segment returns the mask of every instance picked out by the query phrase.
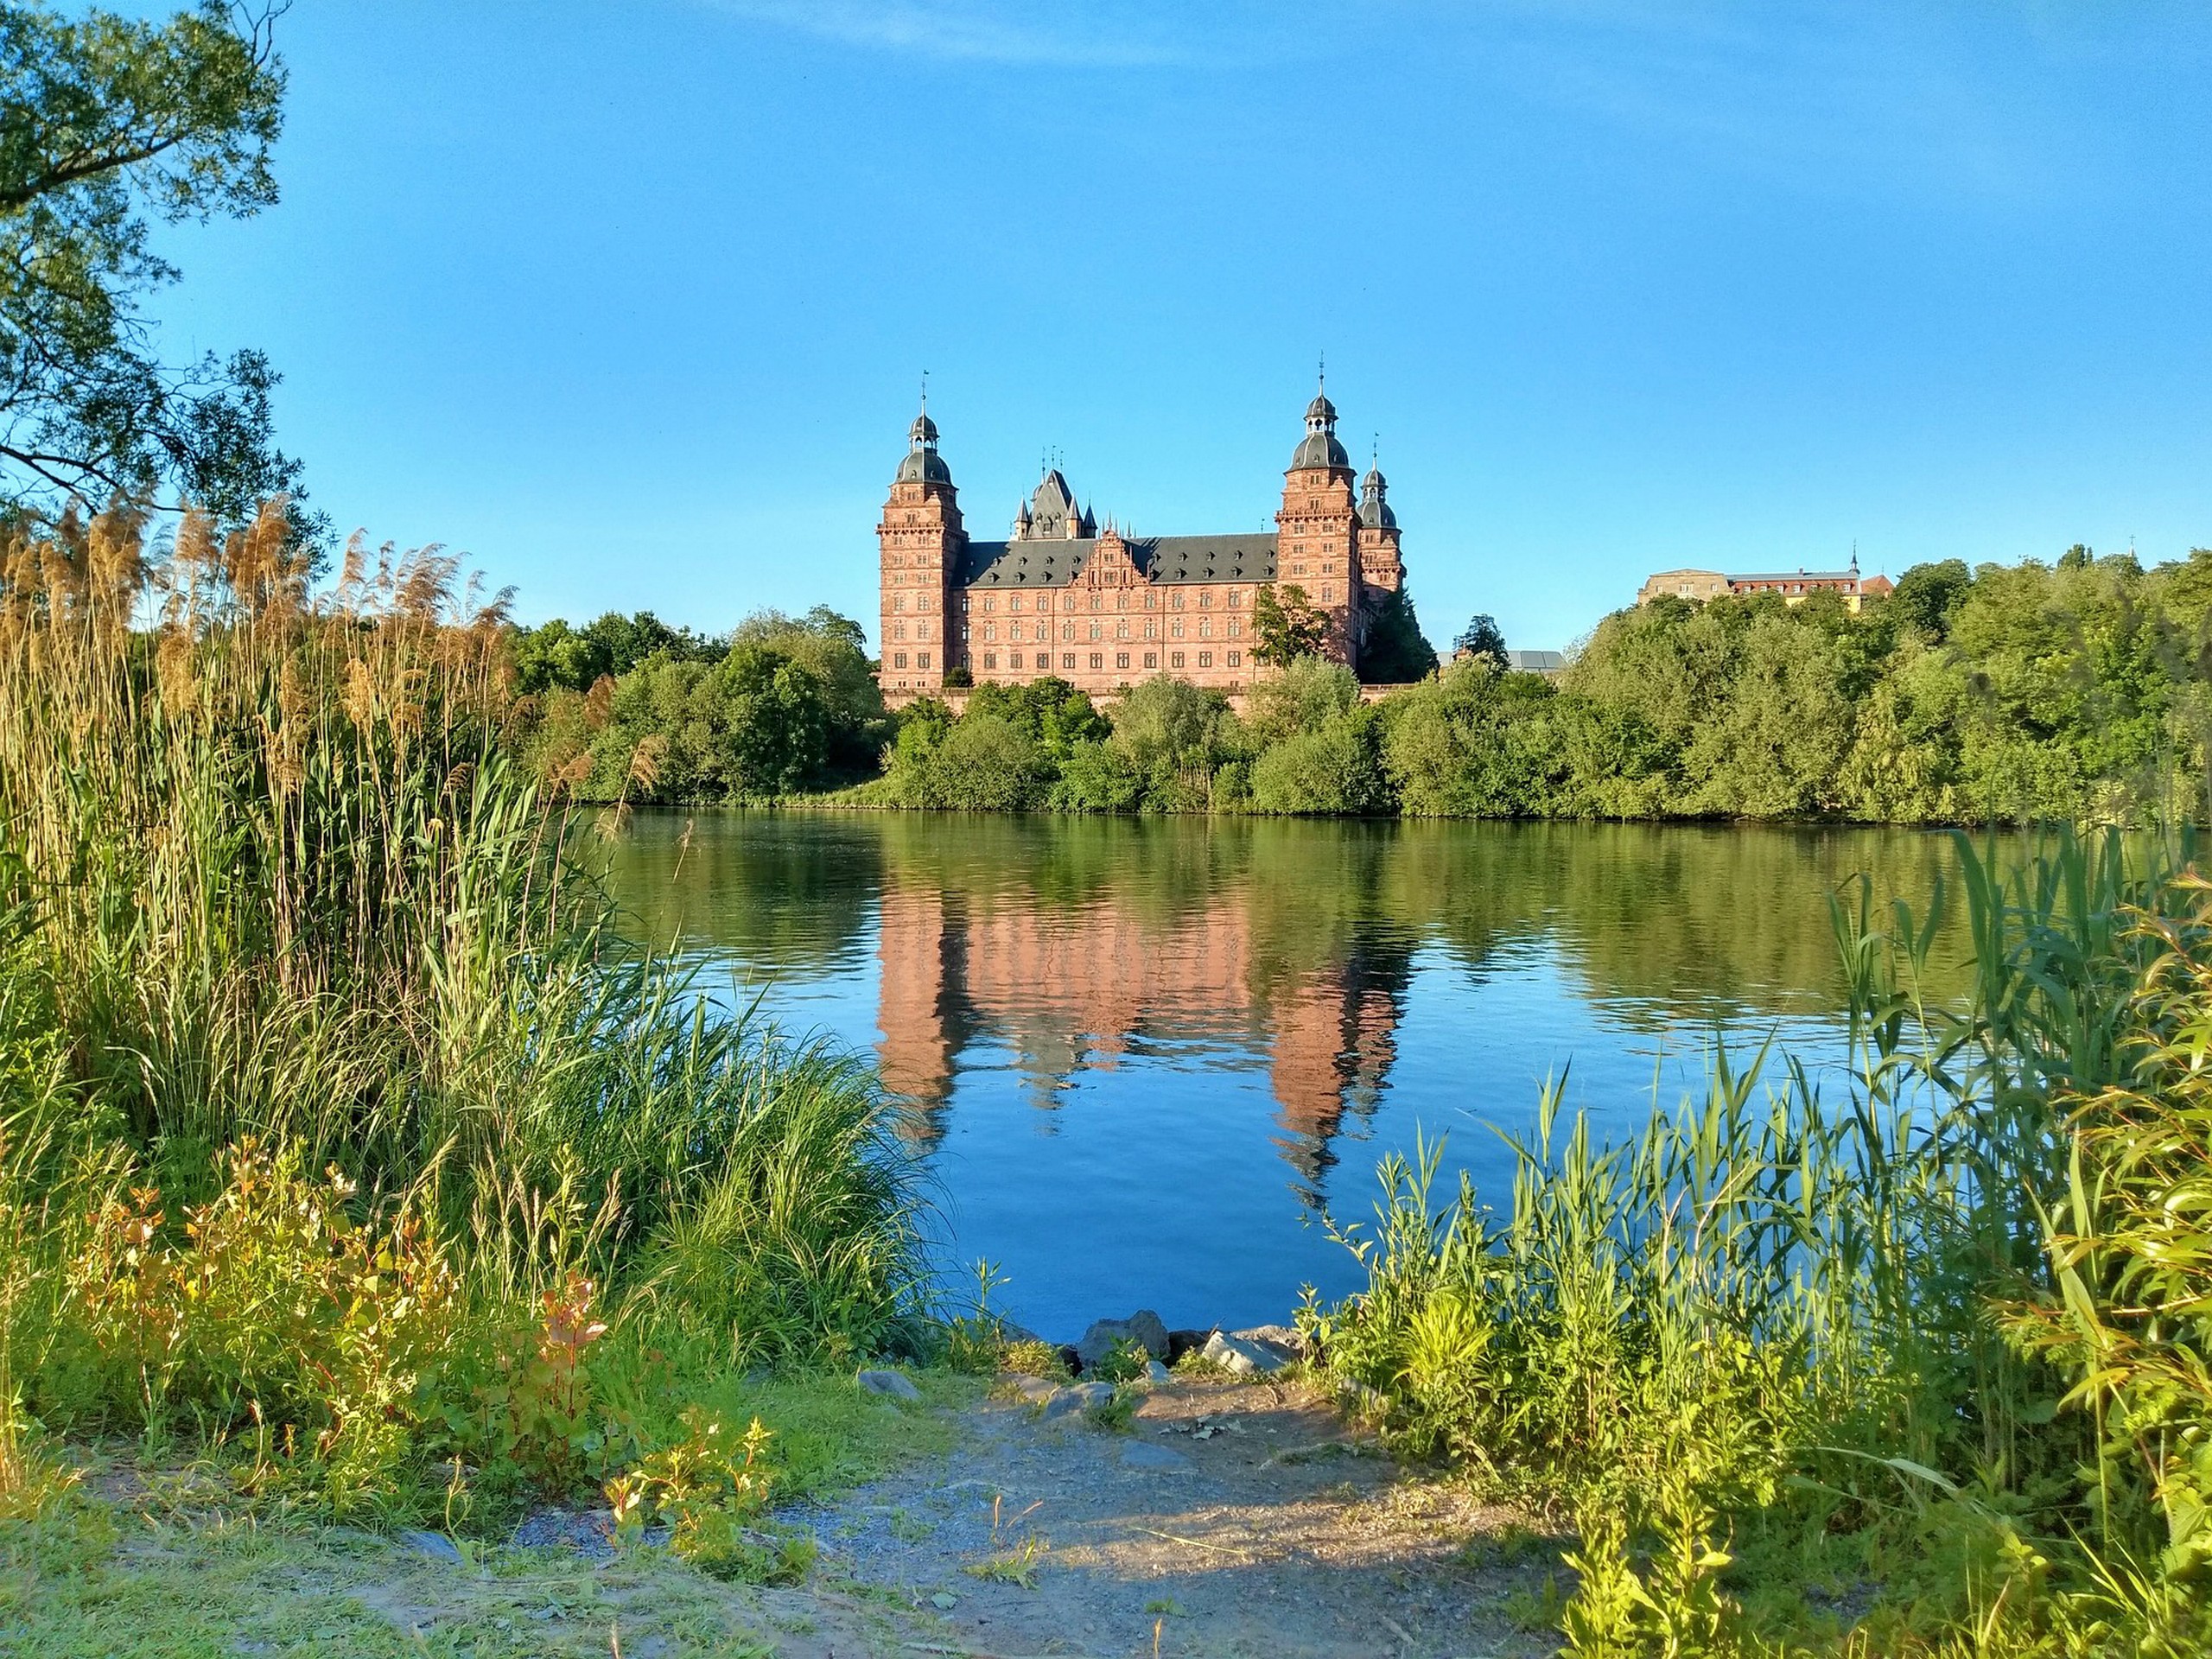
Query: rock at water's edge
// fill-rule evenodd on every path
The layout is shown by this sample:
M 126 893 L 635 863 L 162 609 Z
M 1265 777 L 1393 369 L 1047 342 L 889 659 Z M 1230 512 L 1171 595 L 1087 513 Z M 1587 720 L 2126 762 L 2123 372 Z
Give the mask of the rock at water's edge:
M 1093 1323 L 1076 1347 L 1082 1370 L 1087 1372 L 1104 1358 L 1116 1340 L 1127 1340 L 1144 1348 L 1151 1358 L 1164 1359 L 1169 1355 L 1170 1339 L 1163 1321 L 1152 1310 L 1140 1310 L 1126 1319 L 1102 1319 Z
M 1265 1326 L 1229 1334 L 1214 1332 L 1201 1351 L 1203 1357 L 1238 1376 L 1268 1375 L 1280 1370 L 1299 1356 L 1300 1350 L 1295 1332 L 1281 1326 Z

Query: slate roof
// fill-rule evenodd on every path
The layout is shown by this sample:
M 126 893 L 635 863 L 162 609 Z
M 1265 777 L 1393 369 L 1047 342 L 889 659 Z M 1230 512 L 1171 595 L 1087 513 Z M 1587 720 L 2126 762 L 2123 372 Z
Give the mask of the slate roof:
M 1276 538 L 1273 531 L 1243 534 L 1124 538 L 1138 571 L 1160 584 L 1220 582 L 1269 582 L 1276 577 Z M 1041 588 L 1067 586 L 1082 571 L 1099 542 L 1094 537 L 967 543 L 955 577 L 959 585 L 984 588 Z

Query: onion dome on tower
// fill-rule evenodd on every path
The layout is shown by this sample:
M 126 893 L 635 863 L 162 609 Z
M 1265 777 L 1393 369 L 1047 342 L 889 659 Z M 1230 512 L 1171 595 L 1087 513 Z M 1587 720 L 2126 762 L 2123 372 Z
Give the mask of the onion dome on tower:
M 1373 529 L 1396 529 L 1397 524 L 1394 512 L 1387 503 L 1386 481 L 1377 465 L 1372 465 L 1362 481 L 1357 519 L 1363 527 Z
M 899 465 L 895 480 L 951 483 L 949 467 L 938 453 L 938 429 L 925 407 L 910 427 L 910 451 Z
M 1323 391 L 1318 392 L 1306 411 L 1306 435 L 1294 454 L 1291 469 L 1349 467 L 1349 456 L 1333 433 L 1338 412 Z

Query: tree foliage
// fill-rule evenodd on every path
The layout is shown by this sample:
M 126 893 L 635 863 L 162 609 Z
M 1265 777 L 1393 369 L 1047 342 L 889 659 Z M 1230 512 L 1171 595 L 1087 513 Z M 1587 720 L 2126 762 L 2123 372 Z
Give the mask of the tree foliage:
M 144 302 L 180 273 L 153 249 L 148 215 L 175 222 L 251 216 L 277 199 L 268 153 L 281 128 L 284 73 L 273 50 L 269 12 L 243 13 L 213 1 L 155 23 L 97 10 L 73 22 L 38 6 L 0 6 L 0 489 L 13 505 L 49 514 L 72 499 L 155 500 L 164 489 L 210 512 L 225 529 L 250 520 L 263 499 L 296 491 L 298 467 L 274 446 L 270 393 L 277 378 L 264 356 L 250 349 L 181 365 L 162 359 Z M 295 512 L 296 533 L 320 529 Z
M 1301 658 L 1319 654 L 1329 639 L 1329 619 L 1312 605 L 1304 588 L 1297 584 L 1269 584 L 1262 585 L 1256 594 L 1252 616 L 1256 643 L 1251 653 L 1255 661 L 1266 665 L 1285 666 Z
M 1016 806 L 1093 812 L 1240 810 L 1487 817 L 1816 819 L 1899 823 L 2139 822 L 2205 816 L 2212 722 L 2212 550 L 2147 571 L 2130 557 L 2069 553 L 2051 563 L 1916 566 L 1890 599 L 1854 613 L 1835 596 L 1657 600 L 1606 617 L 1559 680 L 1508 671 L 1500 651 L 1479 650 L 1369 706 L 1351 669 L 1308 653 L 1263 675 L 1235 712 L 1224 694 L 1159 676 L 1103 709 L 1062 679 L 976 687 L 963 717 L 927 699 L 901 711 L 876 798 L 906 805 Z M 621 674 L 624 639 L 688 639 L 645 619 L 604 619 L 577 635 L 549 626 L 517 643 L 518 676 L 552 685 L 534 751 L 546 776 L 575 775 L 605 798 L 782 793 L 867 776 L 891 735 L 854 624 L 819 610 L 805 619 L 753 618 L 735 637 L 806 671 L 801 683 L 669 672 L 685 651 L 666 645 Z M 791 745 L 739 743 L 733 722 L 791 721 Z M 579 665 L 544 666 L 590 637 L 607 648 Z M 657 779 L 646 791 L 632 762 L 642 750 Z
M 1368 683 L 1378 684 L 1406 684 L 1424 679 L 1437 671 L 1437 653 L 1421 630 L 1409 591 L 1402 587 L 1388 593 L 1371 616 L 1358 653 L 1360 676 Z

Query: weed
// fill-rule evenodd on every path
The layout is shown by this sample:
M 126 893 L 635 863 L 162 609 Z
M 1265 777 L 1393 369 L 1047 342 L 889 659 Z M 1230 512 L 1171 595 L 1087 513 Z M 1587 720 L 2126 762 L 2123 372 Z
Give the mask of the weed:
M 1128 1338 L 1116 1338 L 1096 1363 L 1090 1367 L 1088 1375 L 1096 1379 L 1119 1386 L 1141 1381 L 1147 1376 L 1152 1357 L 1140 1343 Z

